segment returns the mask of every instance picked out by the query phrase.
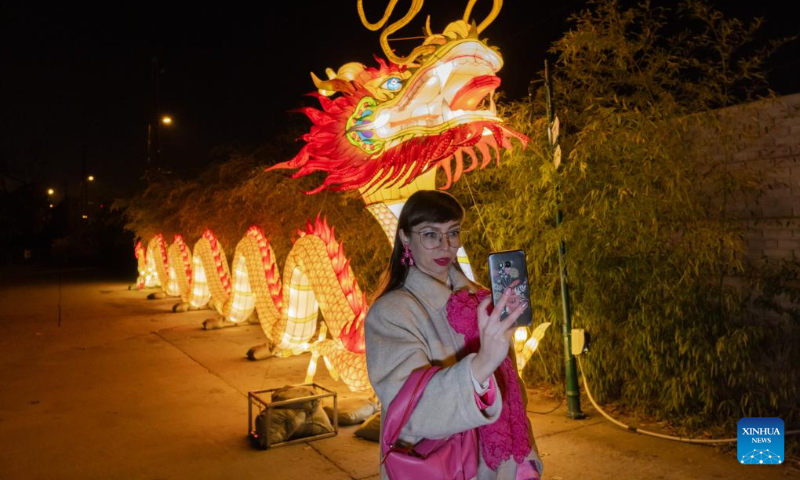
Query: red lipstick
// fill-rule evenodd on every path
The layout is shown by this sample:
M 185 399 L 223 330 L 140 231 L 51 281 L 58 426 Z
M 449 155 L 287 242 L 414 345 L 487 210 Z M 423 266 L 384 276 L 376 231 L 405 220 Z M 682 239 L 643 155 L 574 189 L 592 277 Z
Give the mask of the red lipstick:
M 451 259 L 446 257 L 442 257 L 444 258 L 439 258 L 434 260 L 434 262 L 441 266 L 443 266 L 448 265 L 451 261 Z

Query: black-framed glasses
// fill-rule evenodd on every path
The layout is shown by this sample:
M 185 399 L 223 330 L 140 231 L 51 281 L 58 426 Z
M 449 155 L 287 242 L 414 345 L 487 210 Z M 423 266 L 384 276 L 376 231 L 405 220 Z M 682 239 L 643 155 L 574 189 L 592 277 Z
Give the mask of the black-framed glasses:
M 431 230 L 415 231 L 410 232 L 420 236 L 420 242 L 423 247 L 427 249 L 434 249 L 441 246 L 444 238 L 447 238 L 447 241 L 450 247 L 457 248 L 462 246 L 464 237 L 467 232 L 463 230 L 457 229 L 445 233 L 438 231 Z

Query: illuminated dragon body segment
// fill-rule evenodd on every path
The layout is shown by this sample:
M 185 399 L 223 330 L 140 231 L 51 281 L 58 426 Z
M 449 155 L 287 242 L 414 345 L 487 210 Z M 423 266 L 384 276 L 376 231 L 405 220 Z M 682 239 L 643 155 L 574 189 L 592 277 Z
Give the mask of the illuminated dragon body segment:
M 189 302 L 193 308 L 201 308 L 207 304 L 212 308 L 220 313 L 224 312 L 224 307 L 228 302 L 231 293 L 230 270 L 224 250 L 220 246 L 212 230 L 208 229 L 203 232 L 201 237 L 195 244 L 192 257 L 193 273 L 192 290 Z
M 264 333 L 274 346 L 273 353 L 279 357 L 311 351 L 312 355 L 309 371 L 312 380 L 318 357 L 322 356 L 334 376 L 340 378 L 353 391 L 369 390 L 365 361 L 363 323 L 367 309 L 366 299 L 357 284 L 341 244 L 335 240 L 334 230 L 318 217 L 315 222 L 307 224 L 306 229 L 298 231 L 299 236 L 287 257 L 283 272 L 283 283 L 277 272 L 274 253 L 260 229 L 252 226 L 237 246 L 234 263 L 241 265 L 234 272 L 233 298 L 243 293 L 254 292 L 254 301 L 246 305 L 239 318 L 247 318 L 255 307 Z M 320 311 L 324 314 L 325 324 L 320 327 L 322 339 L 313 341 L 318 329 L 317 319 Z M 232 322 L 236 307 L 225 308 L 225 317 Z M 248 285 L 238 280 L 247 277 Z M 324 332 L 329 332 L 332 338 L 327 339 Z
M 288 256 L 284 268 L 283 304 L 287 309 L 275 325 L 272 338 L 277 341 L 276 351 L 296 353 L 303 350 L 310 350 L 312 354 L 307 381 L 312 381 L 318 356 L 322 356 L 332 376 L 340 378 L 352 391 L 365 391 L 371 389 L 366 371 L 365 343 L 363 325 L 367 310 L 366 298 L 358 286 L 341 244 L 336 241 L 333 228 L 329 228 L 326 222 L 317 218 L 316 222 L 307 224 L 305 231 L 298 231 L 299 236 Z M 330 339 L 323 338 L 309 345 L 317 329 L 317 311 L 322 311 Z
M 173 242 L 168 248 L 169 270 L 170 279 L 174 277 L 178 292 L 183 302 L 189 302 L 191 298 L 193 276 L 192 275 L 192 265 L 189 251 L 181 235 L 175 235 Z
M 146 252 L 146 274 L 154 279 L 149 282 L 153 286 L 161 286 L 168 295 L 177 296 L 177 285 L 171 284 L 170 279 L 168 252 L 162 235 L 158 234 L 149 241 Z
M 281 280 L 275 260 L 275 255 L 261 228 L 252 225 L 237 245 L 234 256 L 238 265 L 234 273 L 234 297 L 245 292 L 253 292 L 253 299 L 252 304 L 243 298 L 235 309 L 231 306 L 231 312 L 243 309 L 242 316 L 247 319 L 255 309 L 263 330 L 270 342 L 274 344 L 273 330 L 274 324 L 282 316 Z M 244 285 L 244 278 L 247 278 L 247 286 Z M 234 321 L 229 314 L 226 318 Z
M 255 310 L 264 333 L 274 346 L 271 353 L 277 356 L 288 356 L 308 351 L 312 353 L 308 381 L 312 380 L 318 358 L 322 357 L 334 377 L 339 378 L 353 391 L 365 391 L 371 389 L 366 373 L 363 324 L 367 310 L 366 298 L 356 282 L 342 244 L 335 239 L 334 229 L 319 217 L 313 222 L 309 222 L 304 230 L 297 231 L 299 236 L 286 260 L 282 283 L 275 260 L 275 255 L 261 229 L 252 226 L 237 245 L 232 262 L 232 276 L 224 252 L 211 231 L 207 230 L 195 245 L 192 263 L 194 267 L 192 282 L 182 282 L 181 298 L 190 302 L 196 308 L 208 303 L 229 322 L 238 323 L 246 321 Z M 322 338 L 313 340 L 318 331 L 317 317 L 321 310 L 326 324 L 320 328 Z M 170 249 L 179 253 L 183 238 L 177 237 Z M 185 267 L 184 257 L 176 253 L 169 258 Z M 206 285 L 205 293 L 197 294 L 199 284 Z M 163 272 L 177 270 L 168 265 Z
M 147 253 L 141 241 L 137 241 L 134 248 L 135 256 L 137 260 L 137 267 L 138 275 L 136 283 L 136 287 L 140 290 L 144 288 L 151 288 L 155 286 L 155 278 L 154 272 L 149 272 L 148 270 Z

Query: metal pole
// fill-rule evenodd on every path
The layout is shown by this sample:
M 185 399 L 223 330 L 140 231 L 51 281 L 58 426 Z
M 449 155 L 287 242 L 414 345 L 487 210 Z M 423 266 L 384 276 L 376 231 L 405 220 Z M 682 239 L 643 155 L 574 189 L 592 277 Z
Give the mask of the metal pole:
M 160 143 L 160 122 L 159 118 L 160 108 L 160 87 L 159 83 L 160 69 L 158 58 L 156 55 L 151 58 L 151 92 L 152 96 L 148 116 L 146 146 L 146 162 L 144 174 L 145 180 L 148 184 L 158 178 L 161 172 Z
M 87 161 L 88 149 L 84 146 L 82 155 L 81 166 L 80 196 L 79 209 L 81 210 L 81 214 L 88 215 L 88 207 L 89 201 L 88 196 L 87 173 Z
M 161 161 L 161 142 L 160 138 L 161 134 L 160 107 L 160 87 L 159 83 L 160 69 L 158 58 L 154 56 L 152 60 L 154 91 L 154 110 L 152 118 L 155 126 L 154 130 L 155 156 L 155 168 L 158 173 L 160 173 L 162 168 Z
M 571 309 L 564 257 L 566 253 L 565 242 L 560 239 L 558 252 L 561 290 L 562 297 L 564 353 L 565 369 L 565 388 L 567 400 L 567 418 L 582 419 L 586 417 L 581 411 L 580 402 L 580 392 L 578 387 L 576 361 L 572 354 L 571 323 Z M 552 84 L 547 60 L 545 60 L 545 90 L 550 143 L 553 150 L 555 166 L 558 171 L 560 165 L 561 153 L 558 139 L 559 135 L 558 123 L 554 111 L 552 96 Z M 562 212 L 560 208 L 560 188 L 556 184 L 556 227 L 560 227 L 562 220 Z

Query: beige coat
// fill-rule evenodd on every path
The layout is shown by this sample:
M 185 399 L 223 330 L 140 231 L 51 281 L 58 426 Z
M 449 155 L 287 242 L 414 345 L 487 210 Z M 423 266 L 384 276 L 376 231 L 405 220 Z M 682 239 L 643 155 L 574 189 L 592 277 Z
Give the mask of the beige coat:
M 410 419 L 401 432 L 400 440 L 413 444 L 424 438 L 443 438 L 456 433 L 491 423 L 498 419 L 502 406 L 502 399 L 498 390 L 494 404 L 481 412 L 476 403 L 470 365 L 475 354 L 464 355 L 464 336 L 452 330 L 446 319 L 446 303 L 452 291 L 446 285 L 411 266 L 404 287 L 390 292 L 378 299 L 370 309 L 365 322 L 367 366 L 370 380 L 382 404 L 382 416 L 412 371 L 424 366 L 435 365 L 443 367 L 430 381 Z M 477 479 L 481 480 L 500 479 L 514 480 L 516 474 L 516 463 L 511 459 L 502 463 L 496 473 L 487 467 L 479 455 L 480 461 Z M 466 288 L 474 292 L 478 287 L 452 266 L 448 274 L 454 291 Z M 535 443 L 531 434 L 532 451 L 528 459 L 535 460 L 541 469 L 541 465 Z M 381 477 L 387 479 L 385 471 L 381 466 Z

